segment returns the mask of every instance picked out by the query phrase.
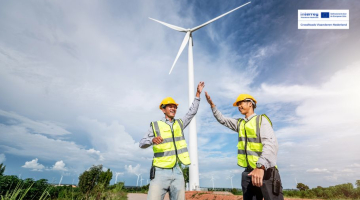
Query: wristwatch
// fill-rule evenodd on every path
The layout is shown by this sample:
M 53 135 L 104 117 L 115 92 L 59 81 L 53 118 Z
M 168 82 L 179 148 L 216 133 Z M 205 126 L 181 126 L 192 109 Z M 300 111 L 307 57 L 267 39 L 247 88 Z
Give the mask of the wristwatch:
M 264 164 L 263 166 L 261 163 L 260 163 L 256 163 L 256 168 L 265 170 Z

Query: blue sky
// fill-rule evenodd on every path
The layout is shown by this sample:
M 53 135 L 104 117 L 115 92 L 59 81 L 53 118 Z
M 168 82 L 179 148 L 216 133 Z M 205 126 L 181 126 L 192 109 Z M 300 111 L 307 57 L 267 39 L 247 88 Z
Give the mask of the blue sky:
M 152 149 L 141 150 L 137 144 L 147 131 L 150 122 L 162 118 L 162 113 L 158 109 L 159 102 L 166 96 L 171 96 L 180 104 L 176 117 L 182 117 L 188 109 L 187 48 L 183 53 L 170 76 L 168 73 L 185 34 L 177 32 L 148 19 L 150 17 L 185 28 L 195 27 L 246 2 L 233 0 L 223 1 L 137 1 L 28 1 L 24 2 L 0 1 L 0 159 L 7 167 L 6 174 L 20 175 L 24 178 L 46 178 L 51 182 L 58 182 L 63 174 L 63 183 L 77 183 L 77 176 L 92 165 L 101 164 L 115 172 L 123 172 L 117 179 L 136 186 L 137 173 L 143 173 L 144 184 L 147 180 L 152 156 Z M 359 91 L 360 61 L 359 57 L 360 5 L 359 1 L 256 1 L 205 27 L 194 33 L 194 64 L 195 82 L 205 81 L 205 86 L 218 108 L 224 115 L 236 118 L 242 117 L 232 103 L 240 93 L 251 93 L 258 101 L 257 114 L 265 113 L 271 118 L 279 144 L 278 163 L 283 182 L 284 188 L 295 188 L 295 180 L 313 187 L 334 185 L 347 182 L 354 183 L 360 176 L 359 142 L 360 96 Z M 211 176 L 215 177 L 215 187 L 230 187 L 230 180 L 225 178 L 234 173 L 233 186 L 240 188 L 241 170 L 236 164 L 236 133 L 220 125 L 214 118 L 203 95 L 197 116 L 200 180 L 200 187 L 212 187 Z M 297 30 L 297 15 L 298 9 L 350 9 L 350 30 Z

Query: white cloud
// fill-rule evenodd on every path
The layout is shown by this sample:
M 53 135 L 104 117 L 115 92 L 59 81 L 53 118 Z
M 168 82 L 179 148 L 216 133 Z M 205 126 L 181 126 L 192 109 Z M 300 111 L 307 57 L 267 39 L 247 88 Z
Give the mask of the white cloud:
M 40 121 L 32 120 L 26 117 L 16 114 L 18 113 L 12 112 L 8 112 L 0 109 L 0 116 L 7 118 L 9 124 L 15 124 L 19 127 L 23 127 L 30 130 L 35 133 L 39 133 L 44 134 L 56 136 L 70 134 L 70 133 L 59 125 L 51 122 L 45 121 Z
M 44 135 L 34 134 L 24 127 L 15 125 L 8 125 L 0 124 L 0 131 L 2 134 L 2 139 L 0 145 L 4 151 L 10 154 L 22 156 L 30 156 L 37 155 L 37 157 L 43 160 L 53 161 L 55 159 L 60 159 L 66 162 L 71 164 L 75 170 L 80 171 L 87 167 L 100 162 L 100 156 L 93 157 L 93 153 L 89 153 L 87 149 L 75 143 L 75 142 L 49 138 Z M 78 163 L 80 159 L 82 162 Z M 70 157 L 67 155 L 71 155 Z
M 310 169 L 306 170 L 306 172 L 311 173 L 329 173 L 331 172 L 327 169 L 323 169 L 315 168 L 314 169 Z
M 88 155 L 94 155 L 95 157 L 93 158 L 96 158 L 100 160 L 101 161 L 105 160 L 104 159 L 104 158 L 100 151 L 98 151 L 94 149 L 90 149 L 86 151 L 90 154 Z
M 36 158 L 30 161 L 25 162 L 25 163 L 26 164 L 21 167 L 26 168 L 32 169 L 32 171 L 43 171 L 44 167 L 45 169 L 44 165 L 43 165 L 39 163 L 38 162 L 38 158 Z
M 6 161 L 6 157 L 5 154 L 1 153 L 3 154 L 0 154 L 0 163 L 4 163 L 2 162 Z
M 128 173 L 137 175 L 140 174 L 141 174 L 142 170 L 140 169 L 140 165 L 138 164 L 134 167 L 131 165 L 125 165 L 125 169 Z
M 349 166 L 352 167 L 359 168 L 360 166 L 360 164 L 356 163 L 352 164 Z
M 65 163 L 61 160 L 59 161 L 58 161 L 53 165 L 52 170 L 59 171 L 67 171 L 69 170 L 65 167 Z

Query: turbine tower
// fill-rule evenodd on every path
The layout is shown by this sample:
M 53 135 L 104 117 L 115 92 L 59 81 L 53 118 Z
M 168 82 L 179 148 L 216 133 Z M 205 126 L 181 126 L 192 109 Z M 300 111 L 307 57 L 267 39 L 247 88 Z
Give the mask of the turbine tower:
M 228 177 L 226 178 L 231 180 L 231 186 L 233 190 L 233 184 L 232 179 L 234 176 L 234 174 L 232 174 Z
M 63 178 L 63 175 L 62 175 L 58 185 L 60 186 Z
M 214 190 L 214 178 L 215 177 L 211 176 L 211 180 L 213 185 L 213 192 Z
M 141 174 L 140 172 L 140 174 L 136 174 L 138 178 L 137 179 L 137 185 L 135 186 L 138 186 L 139 178 Z
M 116 173 L 115 185 L 117 183 L 117 179 L 119 175 L 123 175 L 125 173 L 117 172 Z
M 193 44 L 192 33 L 207 25 L 244 6 L 252 2 L 248 2 L 244 4 L 217 17 L 211 20 L 210 20 L 205 23 L 191 29 L 187 29 L 173 25 L 151 18 L 148 18 L 162 24 L 172 29 L 176 30 L 180 32 L 185 32 L 186 34 L 181 45 L 173 64 L 169 73 L 170 74 L 174 67 L 179 57 L 187 44 L 189 44 L 188 51 L 188 72 L 189 94 L 189 107 L 192 103 L 194 98 L 194 79 L 193 56 L 193 50 L 192 48 Z M 189 151 L 191 162 L 189 173 L 190 175 L 189 180 L 190 190 L 200 190 L 199 181 L 199 174 L 198 159 L 197 144 L 196 121 L 196 117 L 194 117 L 191 122 L 189 126 Z
M 142 176 L 141 177 L 140 182 L 141 180 L 140 187 L 142 186 L 142 181 L 144 180 Z

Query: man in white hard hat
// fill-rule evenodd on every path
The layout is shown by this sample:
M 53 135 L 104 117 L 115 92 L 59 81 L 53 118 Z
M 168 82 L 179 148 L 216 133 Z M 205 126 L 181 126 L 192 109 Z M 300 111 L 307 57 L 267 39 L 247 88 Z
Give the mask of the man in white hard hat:
M 177 110 L 178 105 L 173 98 L 167 97 L 160 103 L 159 107 L 164 114 L 164 116 L 160 121 L 151 122 L 150 127 L 146 135 L 141 140 L 139 144 L 140 148 L 147 148 L 153 144 L 153 148 L 154 156 L 152 165 L 155 170 L 154 177 L 151 177 L 150 185 L 147 200 L 162 200 L 167 192 L 169 192 L 170 200 L 185 200 L 185 183 L 182 171 L 179 166 L 179 162 L 185 165 L 190 165 L 190 159 L 183 131 L 188 125 L 197 112 L 200 101 L 200 95 L 204 86 L 204 82 L 200 82 L 197 87 L 197 93 L 192 105 L 184 117 L 180 119 L 175 119 L 175 115 Z
M 264 114 L 258 116 L 254 111 L 257 102 L 255 98 L 248 94 L 240 94 L 233 104 L 245 117 L 239 119 L 224 117 L 214 104 L 207 92 L 206 91 L 205 95 L 215 117 L 219 123 L 238 133 L 238 146 L 237 164 L 245 169 L 242 175 L 242 182 L 243 200 L 251 200 L 255 199 L 260 200 L 283 200 L 282 188 L 280 176 L 276 164 L 278 145 L 272 126 L 270 119 Z

